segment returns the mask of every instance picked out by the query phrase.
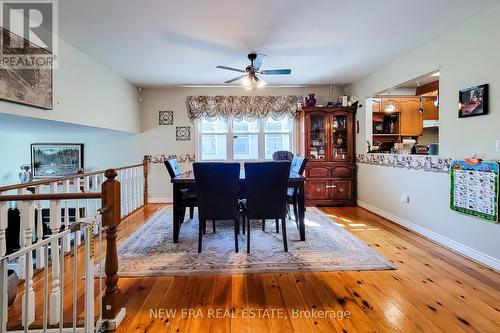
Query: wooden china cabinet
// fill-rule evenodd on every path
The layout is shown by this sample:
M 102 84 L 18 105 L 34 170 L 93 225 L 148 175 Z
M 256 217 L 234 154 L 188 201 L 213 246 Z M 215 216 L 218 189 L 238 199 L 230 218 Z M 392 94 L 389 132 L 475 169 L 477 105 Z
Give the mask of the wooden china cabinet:
M 356 107 L 304 107 L 301 116 L 301 129 L 303 133 L 302 151 L 309 160 L 305 172 L 306 180 L 305 187 L 306 205 L 356 205 L 356 175 L 355 152 L 355 136 L 354 131 Z

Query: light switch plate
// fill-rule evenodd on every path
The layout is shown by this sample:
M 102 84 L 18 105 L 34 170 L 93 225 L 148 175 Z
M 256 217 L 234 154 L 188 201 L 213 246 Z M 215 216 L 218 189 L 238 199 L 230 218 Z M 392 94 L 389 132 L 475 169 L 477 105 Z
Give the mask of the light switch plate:
M 409 203 L 410 199 L 408 194 L 402 194 L 401 197 L 401 202 L 405 203 Z

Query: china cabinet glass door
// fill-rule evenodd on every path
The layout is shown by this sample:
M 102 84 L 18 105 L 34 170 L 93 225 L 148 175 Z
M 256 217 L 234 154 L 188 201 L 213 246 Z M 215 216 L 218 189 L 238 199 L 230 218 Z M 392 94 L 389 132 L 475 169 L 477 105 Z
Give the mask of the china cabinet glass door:
M 326 114 L 311 114 L 310 119 L 310 127 L 309 158 L 312 160 L 322 159 L 326 159 L 327 150 L 326 119 Z
M 332 146 L 332 160 L 343 161 L 349 159 L 349 150 L 348 150 L 350 142 L 349 141 L 350 139 L 348 135 L 348 117 L 344 115 L 337 115 L 333 117 L 331 129 L 332 128 L 331 144 Z

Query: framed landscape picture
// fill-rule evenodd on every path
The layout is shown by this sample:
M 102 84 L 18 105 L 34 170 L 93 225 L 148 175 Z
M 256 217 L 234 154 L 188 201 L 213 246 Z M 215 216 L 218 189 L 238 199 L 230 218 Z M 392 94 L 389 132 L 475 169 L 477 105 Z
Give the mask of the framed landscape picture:
M 84 168 L 84 144 L 56 143 L 52 144 L 40 143 L 35 144 L 31 144 L 31 166 L 33 174 L 33 178 L 45 178 L 67 176 L 76 174 L 78 170 Z
M 488 114 L 488 83 L 483 85 L 477 86 L 461 90 L 459 93 L 459 118 L 463 118 L 467 117 L 484 115 Z

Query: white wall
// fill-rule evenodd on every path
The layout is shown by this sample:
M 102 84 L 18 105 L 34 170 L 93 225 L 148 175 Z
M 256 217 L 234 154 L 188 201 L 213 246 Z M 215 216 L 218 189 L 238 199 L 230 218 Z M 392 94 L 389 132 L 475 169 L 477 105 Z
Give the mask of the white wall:
M 192 95 L 251 95 L 252 93 L 243 88 L 237 87 L 202 87 L 198 88 L 190 87 L 180 87 L 178 88 L 146 88 L 143 93 L 144 101 L 141 105 L 141 132 L 139 140 L 145 154 L 195 154 L 194 124 L 190 122 L 187 114 L 186 97 Z M 163 202 L 172 200 L 172 187 L 165 166 L 161 164 L 156 164 L 151 166 L 150 196 L 153 200 Z M 309 93 L 316 93 L 318 102 L 326 104 L 329 97 L 329 90 L 327 86 L 316 86 L 307 88 L 277 87 L 267 87 L 256 90 L 253 94 L 266 95 L 296 95 L 305 96 Z M 158 126 L 158 110 L 167 110 L 174 111 L 174 126 Z M 175 126 L 191 126 L 191 141 L 175 141 Z M 333 93 L 334 97 L 343 93 L 342 89 L 336 88 Z M 191 168 L 191 165 L 180 165 L 185 169 Z
M 482 159 L 500 159 L 500 153 L 495 151 L 495 139 L 500 139 L 500 68 L 499 64 L 500 44 L 500 6 L 496 6 L 423 46 L 356 82 L 346 89 L 351 93 L 358 96 L 361 100 L 375 93 L 430 72 L 440 68 L 440 128 L 439 133 L 440 155 L 452 158 L 462 158 L 476 152 Z M 500 224 L 494 224 L 452 212 L 449 208 L 449 175 L 368 165 L 359 165 L 358 180 L 358 198 L 361 203 L 397 220 L 410 222 L 417 227 L 438 235 L 445 244 L 447 239 L 456 242 L 455 248 L 500 270 L 500 248 L 497 243 L 500 238 Z M 459 120 L 457 113 L 458 90 L 484 83 L 490 84 L 490 115 Z M 357 118 L 360 122 L 361 130 L 357 137 L 357 152 L 366 152 L 365 141 L 366 109 L 358 109 Z M 410 204 L 402 203 L 399 196 L 404 193 L 410 195 Z
M 0 156 L 2 156 L 0 167 L 0 186 L 15 184 L 19 182 L 18 174 L 20 165 L 31 163 L 30 147 L 31 143 L 84 143 L 84 165 L 86 171 L 104 169 L 140 163 L 143 158 L 142 152 L 142 147 L 138 146 L 138 141 L 139 135 L 135 134 L 123 133 L 107 130 L 87 129 L 78 133 L 46 134 L 0 134 Z
M 0 113 L 5 113 L 38 118 L 47 119 L 130 132 L 138 132 L 140 127 L 139 106 L 137 99 L 137 88 L 132 84 L 111 71 L 63 40 L 59 38 L 59 67 L 54 69 L 53 82 L 53 110 L 45 110 L 4 101 L 0 101 Z

